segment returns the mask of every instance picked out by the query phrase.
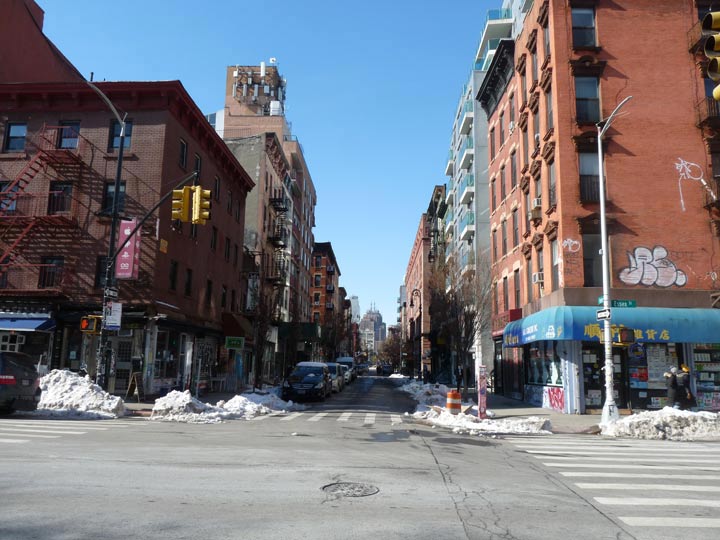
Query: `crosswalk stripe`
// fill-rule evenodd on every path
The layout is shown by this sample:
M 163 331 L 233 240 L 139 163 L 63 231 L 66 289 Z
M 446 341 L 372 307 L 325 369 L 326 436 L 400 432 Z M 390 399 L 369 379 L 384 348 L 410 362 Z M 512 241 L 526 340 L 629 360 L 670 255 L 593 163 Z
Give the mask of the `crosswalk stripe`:
M 26 443 L 30 441 L 26 439 L 25 440 L 21 439 L 4 439 L 0 438 L 0 443 Z
M 637 470 L 639 466 L 638 464 L 615 464 L 581 463 L 555 462 L 544 462 L 543 465 L 550 467 L 587 468 L 600 469 L 604 468 L 613 469 L 633 469 Z M 710 467 L 702 465 L 697 466 L 685 465 L 681 468 L 688 470 L 720 471 L 720 467 Z M 651 469 L 668 471 L 668 465 L 642 465 L 642 469 Z
M 629 497 L 625 498 L 615 497 L 595 497 L 594 500 L 601 504 L 613 506 L 614 505 L 654 506 L 682 506 L 705 507 L 720 507 L 720 500 L 691 499 L 681 498 L 639 498 Z
M 720 475 L 704 475 L 682 474 L 671 474 L 629 473 L 598 472 L 584 471 L 561 471 L 559 474 L 566 477 L 584 477 L 607 478 L 633 478 L 656 479 L 673 480 L 671 479 L 686 480 L 720 480 Z
M 116 427 L 122 427 L 135 426 L 139 423 L 123 423 L 105 420 L 91 421 L 74 421 L 52 420 L 0 420 L 0 425 L 17 425 L 40 426 L 65 426 L 89 428 L 100 430 L 104 430 Z
M 576 461 L 581 460 L 586 462 L 589 461 L 617 461 L 616 457 L 606 457 L 586 456 L 579 458 L 576 456 L 565 456 L 543 455 L 542 459 L 548 459 L 560 461 Z M 672 460 L 672 464 L 685 463 L 718 463 L 718 459 L 697 459 L 693 458 L 687 459 L 680 459 L 673 457 Z M 637 462 L 648 463 L 667 463 L 669 458 L 647 458 L 639 456 L 633 461 Z
M 53 429 L 57 430 L 78 429 L 82 429 L 88 431 L 105 431 L 109 429 L 102 427 L 101 428 L 79 425 L 75 426 L 65 425 L 59 425 L 45 424 L 41 425 L 33 424 L 13 424 L 7 427 L 4 424 L 0 423 L 0 429 Z
M 672 527 L 677 528 L 679 522 L 677 518 L 657 517 L 619 517 L 626 525 L 641 527 Z M 695 518 L 683 517 L 680 523 L 681 529 L 690 528 L 720 528 L 720 519 L 710 518 Z
M 629 456 L 646 455 L 650 453 L 661 455 L 667 455 L 679 452 L 683 455 L 687 455 L 687 451 L 667 450 L 669 451 L 637 449 L 633 451 L 633 449 L 623 449 L 623 451 L 612 451 L 612 456 Z M 536 455 L 559 454 L 565 456 L 588 456 L 597 452 L 597 449 L 585 451 L 571 451 L 548 449 L 546 450 L 525 450 L 526 453 Z M 692 456 L 718 456 L 720 453 L 708 451 L 702 452 L 692 452 Z M 672 461 L 677 461 L 675 457 L 671 457 Z
M 679 451 L 698 448 L 706 450 L 713 450 L 712 446 L 697 444 L 661 442 L 643 442 L 631 445 L 626 442 L 621 442 L 609 443 L 584 441 L 572 443 L 568 442 L 557 442 L 545 440 L 536 442 L 528 442 L 526 439 L 521 441 L 509 441 L 522 448 L 560 448 L 569 450 L 611 448 L 637 448 L 667 450 Z
M 337 420 L 339 422 L 346 422 L 349 420 L 353 413 L 349 412 L 345 412 L 340 415 Z
M 364 425 L 373 424 L 375 423 L 376 414 L 374 413 L 367 413 L 365 417 L 365 419 L 363 423 Z
M 514 445 L 518 448 L 525 450 L 532 450 L 536 451 L 549 450 L 566 453 L 579 452 L 593 452 L 610 450 L 614 452 L 619 451 L 637 451 L 655 453 L 663 452 L 674 453 L 687 453 L 688 450 L 692 449 L 693 453 L 700 452 L 708 453 L 713 451 L 717 453 L 719 449 L 697 447 L 683 448 L 662 448 L 658 447 L 626 446 L 609 447 L 607 446 L 589 446 L 545 445 L 541 446 L 537 445 Z
M 9 436 L 12 436 L 13 433 L 20 433 L 23 437 L 38 438 L 59 438 L 61 435 L 33 435 L 28 433 L 49 433 L 45 431 L 22 430 L 20 429 L 4 428 L 0 428 L 0 432 Z
M 720 486 L 702 485 L 692 485 L 654 484 L 635 484 L 613 483 L 576 483 L 575 485 L 582 489 L 595 489 L 626 490 L 646 490 L 650 491 L 655 490 L 678 491 L 691 491 L 714 492 L 720 492 Z
M 301 412 L 294 412 L 296 413 L 291 413 L 291 414 L 280 419 L 282 421 L 288 421 L 293 420 L 303 415 L 303 413 Z
M 324 418 L 329 413 L 325 412 L 321 412 L 323 413 L 318 413 L 312 417 L 308 419 L 308 421 L 315 422 L 316 422 Z

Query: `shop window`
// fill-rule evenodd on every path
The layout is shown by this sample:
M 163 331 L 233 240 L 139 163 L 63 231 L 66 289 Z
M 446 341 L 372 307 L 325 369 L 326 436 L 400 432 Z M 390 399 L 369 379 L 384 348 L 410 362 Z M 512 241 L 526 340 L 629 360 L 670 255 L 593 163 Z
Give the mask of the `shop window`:
M 0 333 L 0 351 L 17 352 L 21 351 L 22 346 L 25 342 L 25 336 L 22 334 L 18 334 Z
M 561 365 L 561 360 L 557 355 L 554 341 L 539 341 L 526 346 L 526 364 L 527 384 L 533 385 L 554 386 L 562 386 L 563 384 Z

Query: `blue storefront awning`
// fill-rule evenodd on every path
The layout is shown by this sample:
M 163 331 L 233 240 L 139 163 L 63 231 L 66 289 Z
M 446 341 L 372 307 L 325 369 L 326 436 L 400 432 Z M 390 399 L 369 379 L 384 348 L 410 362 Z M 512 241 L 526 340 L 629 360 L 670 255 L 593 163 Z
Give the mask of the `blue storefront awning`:
M 611 325 L 634 328 L 636 340 L 640 342 L 671 343 L 720 343 L 720 309 L 690 308 L 641 308 L 611 308 Z M 543 340 L 601 341 L 603 326 L 602 321 L 597 320 L 598 307 L 588 306 L 559 306 L 546 309 L 510 323 L 505 328 L 503 334 L 503 344 L 507 347 L 519 347 L 531 342 Z
M 0 331 L 52 331 L 55 327 L 55 320 L 48 318 L 6 318 L 0 317 Z

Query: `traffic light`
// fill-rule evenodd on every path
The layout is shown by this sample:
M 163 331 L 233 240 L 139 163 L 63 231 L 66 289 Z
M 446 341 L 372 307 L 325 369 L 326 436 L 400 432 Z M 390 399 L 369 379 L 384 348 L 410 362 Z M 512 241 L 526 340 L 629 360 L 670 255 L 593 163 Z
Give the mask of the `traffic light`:
M 210 219 L 211 199 L 212 194 L 211 190 L 202 189 L 202 186 L 193 186 L 191 189 L 193 190 L 192 213 L 192 224 L 205 224 L 206 221 Z
M 173 190 L 172 195 L 172 219 L 184 222 L 190 221 L 191 200 L 193 188 L 188 186 L 178 190 Z
M 707 68 L 707 76 L 715 82 L 720 82 L 720 12 L 708 12 L 702 20 L 702 34 L 708 36 L 705 41 L 704 50 L 706 56 L 709 60 Z M 715 86 L 712 96 L 716 101 L 720 101 L 720 84 Z
M 100 325 L 101 317 L 99 316 L 82 316 L 80 322 L 80 328 L 81 332 L 86 333 L 98 333 Z

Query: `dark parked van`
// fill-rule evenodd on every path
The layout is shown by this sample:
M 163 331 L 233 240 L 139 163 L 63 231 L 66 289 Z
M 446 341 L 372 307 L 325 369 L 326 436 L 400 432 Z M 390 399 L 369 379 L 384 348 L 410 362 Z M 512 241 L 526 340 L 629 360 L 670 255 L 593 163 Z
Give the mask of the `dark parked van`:
M 35 362 L 30 356 L 16 352 L 0 352 L 0 413 L 11 413 L 21 404 L 25 408 L 32 407 L 37 389 L 37 381 L 38 375 Z

